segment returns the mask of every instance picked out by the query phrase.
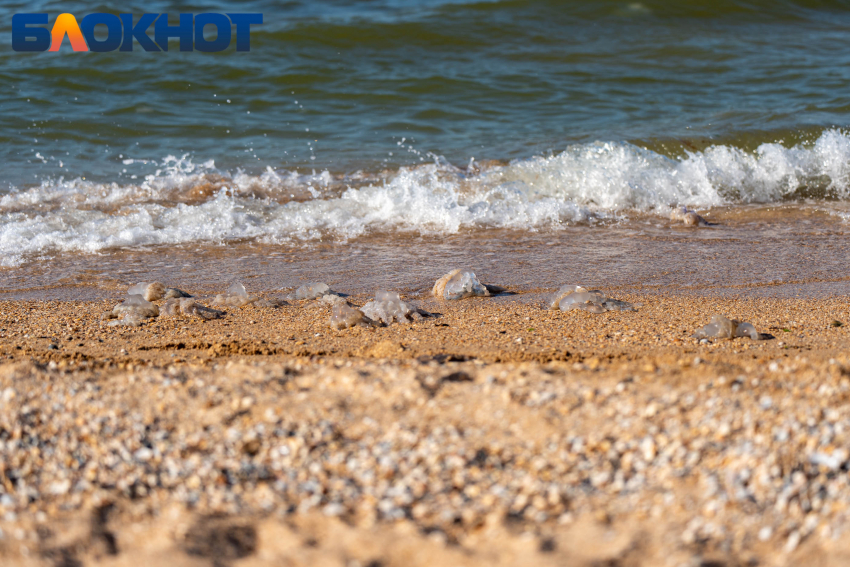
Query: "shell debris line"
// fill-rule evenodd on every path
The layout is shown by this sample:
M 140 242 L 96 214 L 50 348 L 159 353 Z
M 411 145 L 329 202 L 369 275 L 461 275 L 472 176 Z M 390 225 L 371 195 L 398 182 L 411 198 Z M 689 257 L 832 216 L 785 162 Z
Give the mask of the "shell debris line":
M 128 293 L 130 295 L 138 294 L 148 301 L 156 301 L 161 299 L 184 298 L 188 298 L 192 296 L 187 293 L 177 288 L 168 288 L 163 284 L 159 282 L 142 282 L 129 288 Z
M 241 282 L 234 282 L 227 290 L 224 294 L 218 294 L 211 305 L 235 307 L 239 308 L 258 301 L 259 298 L 255 296 L 249 296 L 245 287 Z
M 437 280 L 432 290 L 433 295 L 438 298 L 449 300 L 457 300 L 477 296 L 491 296 L 490 290 L 478 280 L 474 272 L 467 270 L 455 269 Z
M 711 226 L 704 218 L 694 211 L 683 206 L 674 208 L 671 212 L 670 219 L 675 222 L 681 222 L 687 226 L 691 226 L 706 227 Z
M 711 315 L 710 323 L 696 330 L 692 337 L 698 339 L 730 339 L 740 337 L 748 337 L 753 340 L 761 340 L 762 337 L 751 323 L 743 322 L 733 319 L 729 319 L 722 315 Z
M 549 303 L 549 310 L 570 311 L 576 309 L 598 314 L 610 311 L 636 311 L 640 305 L 606 297 L 600 290 L 589 290 L 577 285 L 564 285 L 553 295 Z
M 379 321 L 388 326 L 395 322 L 402 323 L 406 323 L 418 320 L 432 315 L 429 312 L 415 308 L 411 309 L 406 303 L 402 301 L 398 293 L 384 290 L 380 290 L 376 292 L 376 297 L 361 308 L 362 313 L 370 319 L 374 321 Z

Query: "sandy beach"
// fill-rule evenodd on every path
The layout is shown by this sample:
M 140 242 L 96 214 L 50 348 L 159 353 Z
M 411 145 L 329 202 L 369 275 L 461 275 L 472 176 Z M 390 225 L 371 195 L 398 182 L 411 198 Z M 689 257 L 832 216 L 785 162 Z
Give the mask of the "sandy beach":
M 411 303 L 438 315 L 415 323 L 337 331 L 329 328 L 330 307 L 318 301 L 289 301 L 278 309 L 247 306 L 216 320 L 158 317 L 136 328 L 108 327 L 99 317 L 117 302 L 0 302 L 0 557 L 3 565 L 566 565 L 843 565 L 850 557 L 847 543 L 850 362 L 850 307 L 845 299 L 721 299 L 701 296 L 611 295 L 643 305 L 637 311 L 597 314 L 544 310 L 541 292 L 449 302 L 419 298 Z M 715 312 L 753 323 L 766 340 L 742 338 L 701 343 L 689 336 Z M 360 306 L 369 298 L 352 296 L 348 300 Z
M 632 1 L 328 0 L 201 2 L 149 0 L 134 9 L 127 2 L 0 2 L 0 262 L 0 567 L 842 567 L 850 565 L 850 62 L 845 55 L 850 2 L 731 0 L 722 2 Z

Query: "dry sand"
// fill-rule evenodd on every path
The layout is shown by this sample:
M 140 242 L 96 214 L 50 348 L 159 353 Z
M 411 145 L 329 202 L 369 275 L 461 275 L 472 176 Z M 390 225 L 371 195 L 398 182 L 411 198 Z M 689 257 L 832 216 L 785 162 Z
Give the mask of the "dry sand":
M 440 316 L 407 325 L 334 331 L 327 326 L 331 307 L 315 301 L 291 302 L 283 307 L 230 309 L 220 321 L 160 317 L 137 328 L 108 327 L 98 318 L 116 302 L 1 302 L 0 315 L 0 565 L 158 565 L 325 565 L 386 567 L 408 565 L 846 565 L 850 560 L 850 476 L 850 326 L 848 300 L 724 299 L 625 295 L 617 298 L 643 303 L 638 312 L 594 314 L 545 310 L 520 296 L 415 303 Z M 688 336 L 715 312 L 750 322 L 773 337 L 760 342 L 744 338 L 702 344 Z

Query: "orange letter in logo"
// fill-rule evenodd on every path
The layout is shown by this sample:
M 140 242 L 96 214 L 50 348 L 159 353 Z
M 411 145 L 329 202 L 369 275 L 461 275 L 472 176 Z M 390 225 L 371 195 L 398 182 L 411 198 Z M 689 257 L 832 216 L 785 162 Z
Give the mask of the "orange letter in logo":
M 89 51 L 88 47 L 75 18 L 72 14 L 66 13 L 58 15 L 52 30 L 52 43 L 49 51 L 58 51 L 60 48 L 65 35 L 67 35 L 74 51 Z

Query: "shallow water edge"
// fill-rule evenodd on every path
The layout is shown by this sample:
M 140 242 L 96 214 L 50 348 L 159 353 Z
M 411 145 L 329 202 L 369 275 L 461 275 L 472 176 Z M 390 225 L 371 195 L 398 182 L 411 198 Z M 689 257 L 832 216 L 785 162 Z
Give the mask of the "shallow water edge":
M 121 297 L 129 286 L 142 281 L 159 281 L 195 294 L 220 294 L 234 281 L 243 281 L 250 294 L 284 290 L 314 281 L 323 281 L 339 292 L 371 295 L 378 289 L 388 289 L 412 296 L 427 295 L 437 278 L 456 268 L 471 269 L 486 283 L 504 286 L 518 294 L 497 301 L 537 301 L 537 295 L 570 283 L 621 291 L 712 296 L 767 297 L 832 297 L 850 294 L 850 276 L 846 271 L 846 258 L 850 257 L 850 228 L 845 221 L 814 206 L 786 206 L 779 207 L 714 209 L 706 214 L 714 226 L 696 229 L 649 217 L 603 226 L 566 227 L 557 231 L 471 230 L 440 237 L 402 234 L 374 234 L 342 242 L 333 240 L 299 244 L 265 244 L 250 240 L 211 244 L 118 249 L 94 254 L 68 253 L 56 258 L 34 261 L 15 268 L 0 269 L 0 299 L 92 300 Z

